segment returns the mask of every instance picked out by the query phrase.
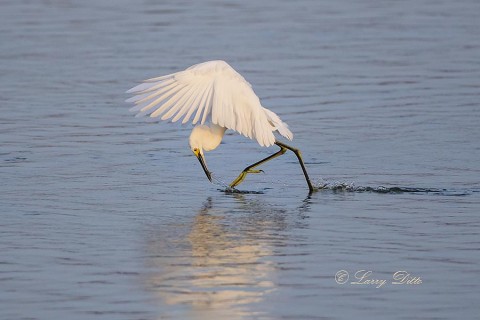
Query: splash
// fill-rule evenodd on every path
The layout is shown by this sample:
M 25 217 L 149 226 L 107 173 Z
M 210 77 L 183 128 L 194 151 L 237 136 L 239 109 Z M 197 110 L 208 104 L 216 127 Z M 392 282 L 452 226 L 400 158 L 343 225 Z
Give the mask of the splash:
M 459 190 L 440 188 L 427 188 L 413 187 L 393 186 L 389 187 L 381 186 L 374 187 L 370 186 L 357 186 L 353 183 L 336 182 L 334 183 L 322 183 L 315 187 L 315 191 L 351 192 L 364 193 L 366 192 L 384 194 L 393 194 L 412 193 L 431 194 L 453 196 L 462 196 L 469 195 L 477 191 L 474 190 Z
M 228 184 L 223 180 L 212 172 L 211 171 L 212 183 L 215 185 L 222 188 L 230 188 Z
M 358 193 L 398 194 L 403 194 L 407 193 L 414 194 L 428 194 L 448 196 L 466 196 L 476 193 L 480 193 L 480 189 L 458 189 L 436 188 L 415 187 L 395 186 L 358 186 L 353 182 L 349 183 L 343 182 L 329 182 L 321 180 L 314 183 L 315 192 L 335 192 Z M 261 190 L 241 190 L 230 187 L 228 183 L 212 173 L 212 183 L 219 188 L 216 190 L 229 194 L 264 194 L 267 189 L 276 189 L 272 182 L 272 188 L 264 188 Z M 289 187 L 288 185 L 278 180 L 278 186 Z
M 214 174 L 212 172 L 212 183 L 220 188 L 216 189 L 227 194 L 264 194 L 264 191 L 243 190 L 241 190 L 234 188 L 230 187 L 226 182 Z
M 239 190 L 235 188 L 228 187 L 224 189 L 217 189 L 227 194 L 264 194 L 264 192 L 262 191 L 243 190 Z

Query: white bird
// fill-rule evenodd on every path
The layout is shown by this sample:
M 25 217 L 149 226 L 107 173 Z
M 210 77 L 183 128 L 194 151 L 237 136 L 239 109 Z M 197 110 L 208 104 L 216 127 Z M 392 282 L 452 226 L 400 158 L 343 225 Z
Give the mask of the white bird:
M 248 82 L 228 64 L 223 61 L 208 61 L 190 67 L 186 70 L 155 78 L 149 79 L 127 91 L 135 96 L 125 101 L 136 104 L 130 111 L 138 112 L 137 116 L 143 116 L 148 115 L 153 118 L 161 116 L 161 120 L 167 120 L 173 117 L 172 123 L 182 119 L 182 124 L 187 123 L 193 117 L 192 124 L 197 124 L 192 131 L 189 140 L 190 148 L 198 159 L 208 179 L 212 181 L 211 174 L 206 165 L 203 152 L 216 149 L 221 142 L 226 130 L 231 129 L 251 139 L 256 139 L 259 144 L 266 147 L 275 144 L 281 148 L 278 152 L 245 168 L 242 172 L 229 186 L 233 188 L 242 182 L 248 173 L 258 173 L 262 170 L 252 170 L 261 164 L 285 153 L 287 149 L 293 151 L 297 157 L 301 166 L 310 191 L 314 190 L 307 173 L 299 150 L 275 140 L 274 131 L 292 141 L 293 135 L 287 125 L 273 112 L 263 107 L 259 99 Z

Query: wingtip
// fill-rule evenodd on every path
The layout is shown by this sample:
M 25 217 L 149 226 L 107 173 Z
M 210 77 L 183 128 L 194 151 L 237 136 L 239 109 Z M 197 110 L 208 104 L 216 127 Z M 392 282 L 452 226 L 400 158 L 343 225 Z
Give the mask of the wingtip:
M 137 87 L 132 87 L 134 88 L 129 89 L 126 91 L 124 92 L 126 93 L 130 93 L 128 94 L 135 93 L 138 91 L 135 89 Z
M 127 94 L 129 94 L 135 92 L 135 90 L 136 86 L 132 88 L 131 88 L 124 92 Z
M 129 98 L 123 101 L 127 102 L 125 103 L 131 103 L 135 102 L 137 97 L 135 96 Z

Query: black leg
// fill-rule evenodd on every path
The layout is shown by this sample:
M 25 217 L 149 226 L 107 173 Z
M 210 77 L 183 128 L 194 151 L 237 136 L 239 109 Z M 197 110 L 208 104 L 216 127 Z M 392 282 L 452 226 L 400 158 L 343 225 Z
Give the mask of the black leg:
M 279 151 L 255 163 L 245 168 L 240 174 L 230 185 L 231 188 L 233 188 L 241 183 L 245 178 L 248 173 L 258 173 L 262 171 L 258 170 L 251 170 L 259 165 L 273 159 L 283 154 L 287 151 L 287 148 L 283 147 L 279 145 L 280 149 Z
M 287 145 L 276 140 L 275 144 L 280 147 L 279 151 L 245 168 L 240 174 L 229 186 L 233 188 L 241 183 L 245 178 L 248 173 L 258 173 L 262 171 L 258 170 L 251 170 L 256 167 L 285 153 L 287 149 L 292 151 L 296 156 L 299 162 L 305 177 L 310 193 L 314 191 L 314 188 L 311 182 L 305 167 L 301 154 L 300 150 Z
M 314 192 L 314 188 L 311 182 L 305 167 L 301 154 L 300 150 L 297 149 L 289 146 L 283 143 L 276 141 L 275 144 L 282 148 L 288 149 L 292 151 L 296 156 L 298 159 L 305 177 L 310 192 Z

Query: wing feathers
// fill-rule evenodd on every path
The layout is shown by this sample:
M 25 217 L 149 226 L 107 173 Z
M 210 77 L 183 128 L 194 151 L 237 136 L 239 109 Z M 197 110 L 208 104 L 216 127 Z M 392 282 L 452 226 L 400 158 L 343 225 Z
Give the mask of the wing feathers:
M 159 89 L 152 93 L 153 92 L 144 93 L 132 98 L 138 98 L 135 100 L 131 100 L 136 104 L 138 104 L 148 100 L 150 100 L 157 96 L 161 95 L 161 94 L 170 90 L 179 85 L 175 83 L 172 83 L 172 84 L 165 86 L 160 87 Z
M 206 102 L 205 107 L 203 111 L 203 115 L 202 117 L 201 124 L 204 124 L 206 120 L 208 115 L 210 115 L 212 108 L 213 101 L 213 97 L 215 92 L 215 87 L 212 85 L 209 95 Z
M 158 77 L 148 79 L 143 81 L 144 83 L 148 83 L 161 81 L 165 79 L 170 78 L 176 74 L 180 73 L 178 72 L 176 73 L 174 73 Z
M 208 89 L 205 91 L 201 101 L 200 100 L 200 104 L 198 106 L 197 111 L 194 118 L 192 123 L 195 124 L 200 120 L 200 115 L 201 117 L 202 112 L 210 102 L 211 94 L 214 86 L 208 85 Z
M 198 93 L 194 101 L 193 101 L 191 106 L 190 106 L 186 115 L 182 121 L 182 124 L 188 122 L 191 116 L 196 109 L 199 110 L 202 108 L 201 104 L 207 94 L 208 89 L 205 84 L 198 89 Z
M 127 93 L 132 93 L 136 95 L 145 93 L 153 91 L 159 88 L 170 84 L 174 82 L 174 80 L 172 79 L 167 79 L 169 80 L 161 81 L 160 83 L 154 82 L 156 83 L 143 83 L 136 86 L 126 92 Z
M 156 107 L 157 107 L 150 115 L 150 117 L 157 117 L 169 108 L 175 106 L 175 104 L 178 100 L 183 98 L 188 92 L 189 91 L 189 87 L 185 86 L 181 86 L 180 90 L 176 91 L 176 93 L 172 95 L 171 91 L 166 93 L 161 97 L 159 98 L 155 101 L 150 104 L 151 108 Z M 160 101 L 165 101 L 164 103 L 159 106 L 158 105 Z M 171 97 L 166 101 L 165 100 L 169 97 Z
M 189 112 L 194 109 L 198 106 L 198 101 L 202 95 L 203 92 L 205 91 L 202 85 L 203 84 L 198 84 L 195 90 L 188 100 L 185 103 L 180 110 L 175 116 L 172 120 L 172 122 L 176 122 L 177 121 L 181 118 L 188 112 Z
M 172 90 L 168 91 L 162 95 L 162 96 L 151 102 L 140 110 L 142 112 L 146 111 L 150 109 L 151 109 L 157 105 L 162 101 L 179 91 L 184 89 L 185 86 L 177 86 Z M 173 102 L 172 99 L 170 99 L 162 107 L 168 108 L 166 106 L 168 102 Z M 189 88 L 185 88 L 186 91 Z M 177 95 L 173 96 L 176 97 L 177 97 Z M 161 109 L 163 108 L 158 108 Z
M 184 88 L 184 89 L 181 96 L 178 97 L 174 100 L 170 101 L 170 100 L 163 105 L 150 115 L 150 117 L 155 117 L 160 116 L 160 115 L 163 111 L 167 111 L 166 112 L 162 117 L 161 119 L 164 120 L 168 119 L 174 112 L 178 111 L 178 110 L 185 101 L 185 100 L 189 98 L 193 91 L 193 87 L 188 86 Z
M 177 104 L 173 107 L 160 119 L 165 120 L 166 120 L 170 118 L 177 112 L 178 112 L 177 116 L 179 114 L 181 114 L 184 109 L 185 106 L 188 106 L 195 97 L 197 89 L 198 89 L 198 85 L 193 87 L 192 87 L 190 91 L 182 97 L 182 100 L 177 102 Z M 172 120 L 173 123 L 179 119 L 175 120 Z
M 195 113 L 192 121 L 193 125 L 199 122 L 203 124 L 208 120 L 218 125 L 234 130 L 247 137 L 256 139 L 261 146 L 269 146 L 275 143 L 274 131 L 278 131 L 281 135 L 288 139 L 292 139 L 293 135 L 286 124 L 273 112 L 262 107 L 258 98 L 247 81 L 224 61 L 211 61 L 195 65 L 183 71 L 159 77 L 149 79 L 127 91 L 133 94 L 127 101 L 136 105 L 129 110 L 138 112 L 137 116 L 149 115 L 153 118 L 161 116 L 162 121 L 172 118 L 173 123 L 183 118 L 182 123 L 189 122 L 191 117 Z

